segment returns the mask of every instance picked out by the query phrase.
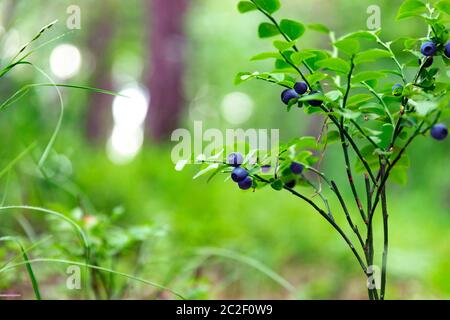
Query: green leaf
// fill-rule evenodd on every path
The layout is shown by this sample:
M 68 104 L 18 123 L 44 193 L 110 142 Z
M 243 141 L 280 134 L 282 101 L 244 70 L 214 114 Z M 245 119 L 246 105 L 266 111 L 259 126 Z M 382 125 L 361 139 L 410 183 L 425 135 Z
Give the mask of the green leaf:
M 349 109 L 346 109 L 342 110 L 337 110 L 334 112 L 333 113 L 337 114 L 344 117 L 346 119 L 350 119 L 354 120 L 358 118 L 361 114 L 360 112 L 356 112 Z
M 322 24 L 309 24 L 307 27 L 312 30 L 323 33 L 327 34 L 331 33 L 330 32 L 329 28 Z
M 356 53 L 360 50 L 360 45 L 358 40 L 349 38 L 345 38 L 337 41 L 333 44 L 334 46 L 343 52 L 349 55 L 352 55 Z
M 402 3 L 402 4 L 397 14 L 397 20 L 399 20 L 410 17 L 417 16 L 418 16 L 426 12 L 426 8 L 425 4 L 421 1 L 417 0 L 407 0 Z
M 341 99 L 342 95 L 341 91 L 337 90 L 334 90 L 330 91 L 325 94 L 327 98 L 331 100 L 332 101 L 337 101 L 340 97 Z
M 301 37 L 304 33 L 305 32 L 305 28 L 303 24 L 299 22 L 292 20 L 287 19 L 283 19 L 280 23 L 280 27 L 283 32 L 292 40 L 296 40 Z
M 407 102 L 415 108 L 417 113 L 422 116 L 426 116 L 429 113 L 434 110 L 438 107 L 438 104 L 436 102 L 432 101 L 415 101 L 411 99 Z
M 327 58 L 316 63 L 317 66 L 333 71 L 346 74 L 350 71 L 350 67 L 349 63 L 339 58 Z
M 261 8 L 270 14 L 272 14 L 279 10 L 281 6 L 280 1 L 278 0 L 253 0 L 254 3 Z
M 380 140 L 378 144 L 381 148 L 385 149 L 388 148 L 392 140 L 393 135 L 394 131 L 394 126 L 391 124 L 383 124 L 382 128 L 381 129 L 382 132 L 378 137 Z
M 279 53 L 275 52 L 264 52 L 266 53 L 261 53 L 256 55 L 249 60 L 254 61 L 255 61 L 271 59 L 283 59 L 283 58 Z
M 282 181 L 280 180 L 275 180 L 275 181 L 271 183 L 271 187 L 275 190 L 277 191 L 281 191 L 283 189 L 284 185 Z
M 391 172 L 389 177 L 393 182 L 403 186 L 407 184 L 408 180 L 408 170 L 407 168 L 399 167 L 396 166 Z
M 279 31 L 277 27 L 271 23 L 270 23 L 265 22 L 260 24 L 258 30 L 258 34 L 260 38 L 269 38 L 275 36 L 279 34 Z
M 448 15 L 450 15 L 450 0 L 441 0 L 435 5 L 435 9 L 436 8 L 441 11 L 447 14 Z
M 323 50 L 315 50 L 307 49 L 309 50 L 304 50 L 302 51 L 314 54 L 314 57 L 306 58 L 305 61 L 309 66 L 315 70 L 319 69 L 319 66 L 317 66 L 317 62 L 328 58 L 330 57 L 330 55 L 327 51 Z
M 391 58 L 392 56 L 390 52 L 386 50 L 378 49 L 371 49 L 360 53 L 356 55 L 355 60 L 355 64 L 359 64 L 369 62 L 373 62 L 381 58 Z
M 374 97 L 370 94 L 357 94 L 350 97 L 349 98 L 347 102 L 347 107 L 353 106 L 370 100 Z
M 357 31 L 352 33 L 351 33 L 344 36 L 339 39 L 339 40 L 344 39 L 353 39 L 362 40 L 360 39 L 369 40 L 375 40 L 377 39 L 375 35 L 372 32 L 368 31 Z
M 195 179 L 196 179 L 210 172 L 219 168 L 219 164 L 214 163 L 207 166 L 207 167 L 202 170 L 201 170 L 192 178 Z
M 364 71 L 354 75 L 351 81 L 353 83 L 358 83 L 376 79 L 384 78 L 386 76 L 384 73 L 375 71 Z
M 302 63 L 304 60 L 317 56 L 313 53 L 308 51 L 300 51 L 298 52 L 294 52 L 291 56 L 290 58 L 294 64 L 298 65 Z
M 240 1 L 238 4 L 238 11 L 241 13 L 246 13 L 252 11 L 257 10 L 257 8 L 255 4 L 249 1 Z
M 369 103 L 360 107 L 358 110 L 365 114 L 375 114 L 381 116 L 385 116 L 386 114 L 385 110 L 381 105 L 374 103 Z
M 274 47 L 278 49 L 280 51 L 284 51 L 288 49 L 293 47 L 295 44 L 295 42 L 294 41 L 286 42 L 288 41 L 279 40 L 275 40 L 273 43 Z
M 291 141 L 290 145 L 295 147 L 296 150 L 302 150 L 307 149 L 316 150 L 320 150 L 321 148 L 321 144 L 317 142 L 317 138 L 315 137 L 310 136 L 307 136 L 303 137 L 297 138 L 292 141 Z
M 311 74 L 307 74 L 305 77 L 307 78 L 308 82 L 312 83 L 316 83 L 325 79 L 329 76 L 321 72 L 315 72 Z
M 329 144 L 340 141 L 340 135 L 339 131 L 335 130 L 332 130 L 328 132 L 327 137 L 327 143 Z

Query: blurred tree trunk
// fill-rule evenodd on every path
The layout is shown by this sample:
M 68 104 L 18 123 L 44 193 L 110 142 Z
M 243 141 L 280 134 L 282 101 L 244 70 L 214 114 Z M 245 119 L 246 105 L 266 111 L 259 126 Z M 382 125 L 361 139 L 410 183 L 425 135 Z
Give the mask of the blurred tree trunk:
M 112 91 L 114 90 L 111 72 L 111 54 L 109 56 L 111 39 L 114 35 L 116 22 L 114 11 L 112 6 L 108 6 L 105 0 L 102 11 L 90 27 L 91 32 L 87 42 L 88 47 L 95 61 L 95 69 L 91 77 L 90 82 L 94 87 Z M 103 143 L 106 139 L 110 123 L 111 106 L 113 101 L 113 97 L 109 95 L 99 94 L 92 94 L 89 98 L 86 121 L 86 134 L 89 141 L 95 143 Z
M 153 140 L 157 142 L 163 141 L 169 137 L 171 133 L 178 125 L 184 104 L 183 76 L 184 72 L 184 51 L 185 45 L 184 20 L 188 7 L 189 0 L 147 0 L 148 9 L 150 20 L 149 44 L 151 57 L 146 76 L 147 85 L 150 90 L 151 99 L 149 109 L 149 115 L 147 118 L 147 124 L 148 132 Z

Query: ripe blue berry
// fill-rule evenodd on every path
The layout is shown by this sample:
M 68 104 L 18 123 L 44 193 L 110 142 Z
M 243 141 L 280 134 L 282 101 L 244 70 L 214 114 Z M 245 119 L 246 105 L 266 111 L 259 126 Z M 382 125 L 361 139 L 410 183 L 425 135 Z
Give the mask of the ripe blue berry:
M 431 130 L 431 136 L 435 139 L 439 141 L 446 139 L 446 138 L 448 135 L 448 129 L 446 125 L 444 124 L 437 124 L 433 126 Z
M 243 155 L 240 153 L 231 153 L 227 158 L 227 164 L 228 164 L 234 167 L 239 167 L 244 161 Z
M 396 96 L 401 96 L 403 92 L 403 86 L 400 84 L 395 84 L 392 88 L 393 95 Z
M 314 107 L 318 107 L 322 105 L 322 101 L 318 100 L 310 100 L 309 99 L 308 104 Z M 320 92 L 317 91 L 311 91 L 310 95 L 316 94 Z
M 253 179 L 247 176 L 246 178 L 238 183 L 239 188 L 243 190 L 247 190 L 251 188 L 253 184 Z
M 436 44 L 430 41 L 423 43 L 423 45 L 421 47 L 421 53 L 425 56 L 433 56 L 435 53 L 437 49 Z
M 450 42 L 445 45 L 444 53 L 447 58 L 450 58 Z
M 306 83 L 304 82 L 297 82 L 294 86 L 294 90 L 300 95 L 302 95 L 306 93 L 308 89 L 308 87 Z
M 234 182 L 239 182 L 243 181 L 247 176 L 248 178 L 248 171 L 241 167 L 236 167 L 232 172 L 231 177 Z
M 299 96 L 295 90 L 293 89 L 287 89 L 283 91 L 281 97 L 282 100 L 287 106 L 291 100 L 299 98 Z
M 296 162 L 292 162 L 291 166 L 290 167 L 291 172 L 294 174 L 298 174 L 298 175 L 302 173 L 304 169 L 304 166 L 301 164 Z

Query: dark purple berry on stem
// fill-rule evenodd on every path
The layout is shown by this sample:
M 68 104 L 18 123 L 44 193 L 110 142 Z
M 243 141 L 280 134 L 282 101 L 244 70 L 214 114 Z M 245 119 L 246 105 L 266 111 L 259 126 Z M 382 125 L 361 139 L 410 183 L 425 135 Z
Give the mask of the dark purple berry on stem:
M 431 129 L 431 136 L 435 139 L 439 141 L 441 141 L 447 138 L 448 134 L 448 129 L 446 125 L 444 124 L 435 124 Z
M 403 92 L 403 86 L 400 84 L 395 84 L 392 88 L 393 95 L 396 96 L 401 96 Z
M 285 186 L 291 189 L 293 189 L 296 185 L 296 181 L 294 180 L 292 180 L 290 181 L 286 183 L 285 182 Z
M 310 106 L 317 107 L 321 106 L 323 102 L 319 100 L 316 100 L 312 99 L 314 100 L 309 100 L 308 103 Z M 309 94 L 312 95 L 320 93 L 317 91 L 313 91 Z
M 444 49 L 444 53 L 447 58 L 450 58 L 450 42 L 446 44 Z
M 425 56 L 430 57 L 428 56 L 433 56 L 436 52 L 437 49 L 436 44 L 430 41 L 423 43 L 421 47 L 421 53 Z
M 431 67 L 434 61 L 434 58 L 433 57 L 429 57 L 425 59 L 424 64 L 423 63 L 424 68 L 428 68 Z M 423 60 L 419 59 L 419 65 L 422 65 L 422 61 Z
M 281 98 L 284 104 L 288 105 L 291 100 L 299 98 L 299 96 L 295 90 L 293 89 L 287 89 L 282 92 Z
M 253 179 L 247 176 L 246 178 L 238 183 L 239 188 L 243 190 L 247 190 L 251 188 L 253 184 Z
M 228 164 L 234 167 L 238 167 L 243 164 L 244 160 L 243 155 L 240 153 L 231 153 L 227 158 L 227 164 Z
M 291 167 L 290 165 L 290 169 L 293 174 L 297 174 L 298 175 L 302 173 L 304 169 L 304 166 L 301 164 L 296 162 L 292 162 Z
M 294 90 L 300 95 L 302 95 L 306 93 L 308 89 L 308 87 L 306 83 L 304 82 L 297 82 L 294 86 Z
M 245 168 L 240 167 L 236 167 L 232 172 L 231 177 L 234 182 L 240 182 L 244 180 L 249 175 L 247 171 L 247 170 L 243 169 Z

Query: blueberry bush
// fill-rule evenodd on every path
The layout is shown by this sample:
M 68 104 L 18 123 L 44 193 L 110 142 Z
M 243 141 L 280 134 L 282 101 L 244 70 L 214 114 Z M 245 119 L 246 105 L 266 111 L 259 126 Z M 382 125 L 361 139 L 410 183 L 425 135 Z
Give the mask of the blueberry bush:
M 358 31 L 338 37 L 327 26 L 320 24 L 305 25 L 298 21 L 275 17 L 281 6 L 280 0 L 251 0 L 238 2 L 239 13 L 261 13 L 266 19 L 258 28 L 259 37 L 263 39 L 274 38 L 272 51 L 258 54 L 251 59 L 257 61 L 271 59 L 275 61 L 273 70 L 265 72 L 243 72 L 236 75 L 236 84 L 256 80 L 280 87 L 281 99 L 280 104 L 289 112 L 301 112 L 308 116 L 314 114 L 323 117 L 322 131 L 318 137 L 299 137 L 281 145 L 277 154 L 258 155 L 252 150 L 246 155 L 236 152 L 223 161 L 214 158 L 201 160 L 202 168 L 200 175 L 215 169 L 211 177 L 220 173 L 231 174 L 231 179 L 243 190 L 256 190 L 269 186 L 277 191 L 285 190 L 310 205 L 337 233 L 347 245 L 367 279 L 368 295 L 372 300 L 385 299 L 388 266 L 389 226 L 388 189 L 390 182 L 405 184 L 410 163 L 407 151 L 416 139 L 429 136 L 439 141 L 444 140 L 448 134 L 446 123 L 450 118 L 447 67 L 450 63 L 450 48 L 448 28 L 450 12 L 450 1 L 444 0 L 428 3 L 418 0 L 405 0 L 399 8 L 397 19 L 420 18 L 428 27 L 428 33 L 419 38 L 402 38 L 386 41 L 382 39 L 382 30 Z M 335 143 L 340 144 L 345 165 L 343 169 L 352 197 L 351 202 L 346 201 L 338 183 L 321 170 L 320 165 L 328 147 Z M 307 31 L 328 35 L 329 49 L 305 49 L 300 37 Z M 374 217 L 379 213 L 382 217 L 381 229 L 383 236 L 381 262 L 376 261 L 374 238 Z M 338 207 L 330 206 L 326 189 L 337 199 Z M 338 217 L 342 212 L 352 234 L 348 233 Z M 305 188 L 312 188 L 313 196 L 308 195 Z M 387 62 L 390 67 L 380 69 Z

